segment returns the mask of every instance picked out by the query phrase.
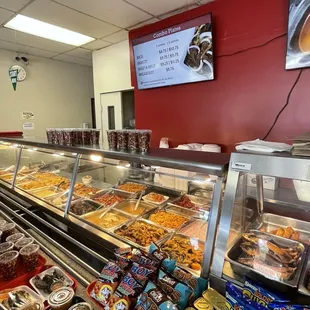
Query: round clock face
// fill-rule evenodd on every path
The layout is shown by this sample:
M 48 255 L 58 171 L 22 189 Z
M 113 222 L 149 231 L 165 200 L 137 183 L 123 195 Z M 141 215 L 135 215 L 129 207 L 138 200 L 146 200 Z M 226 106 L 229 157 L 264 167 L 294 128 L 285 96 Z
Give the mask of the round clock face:
M 25 80 L 27 76 L 27 72 L 26 72 L 25 68 L 21 67 L 23 66 L 18 65 L 14 65 L 10 67 L 10 70 L 18 70 L 18 72 L 17 81 L 20 82 Z

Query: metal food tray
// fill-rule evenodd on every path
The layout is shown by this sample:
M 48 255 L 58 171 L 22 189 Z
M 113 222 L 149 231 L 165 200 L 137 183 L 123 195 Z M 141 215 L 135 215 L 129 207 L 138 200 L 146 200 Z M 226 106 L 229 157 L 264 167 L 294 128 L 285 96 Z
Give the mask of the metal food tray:
M 181 213 L 182 212 L 177 212 L 180 210 L 176 210 L 175 206 L 171 205 L 170 205 L 168 206 L 167 206 L 158 210 L 154 210 L 151 212 L 147 212 L 143 217 L 143 218 L 148 220 L 153 223 L 157 225 L 159 225 L 159 224 L 156 223 L 149 219 L 151 215 L 155 214 L 155 213 L 163 211 L 169 213 L 178 215 L 183 217 L 187 219 L 187 222 L 184 222 L 184 225 L 188 225 L 194 220 L 192 216 L 188 216 Z M 169 228 L 161 225 L 160 226 L 168 230 L 173 231 L 177 230 L 179 228 Z
M 126 218 L 127 218 L 127 220 L 120 224 L 107 228 L 104 227 L 94 223 L 90 220 L 89 219 L 89 218 L 97 215 L 97 213 L 99 217 L 104 211 L 105 213 L 106 208 L 102 208 L 102 209 L 95 211 L 91 212 L 81 216 L 81 220 L 82 219 L 95 226 L 108 231 L 112 231 L 117 229 L 128 223 L 133 219 L 130 215 L 126 213 L 116 209 L 112 209 L 107 212 L 107 214 L 110 213 L 118 214 Z
M 303 269 L 301 275 L 298 287 L 298 292 L 304 295 L 309 296 L 310 296 L 310 291 L 308 290 L 307 289 L 307 283 L 310 279 L 309 273 L 310 267 L 310 248 L 308 248 L 308 251 L 305 264 Z
M 131 203 L 136 204 L 138 200 L 136 199 L 127 199 L 115 205 L 114 208 L 134 217 L 137 217 L 141 215 L 134 215 L 128 212 L 122 210 L 122 207 L 126 204 Z M 147 203 L 143 201 L 140 201 L 139 206 L 144 207 L 142 208 L 148 209 L 147 213 L 151 212 L 157 209 L 158 207 L 158 206 Z
M 139 248 L 143 250 L 148 253 L 151 245 L 150 243 L 148 246 L 141 246 L 141 245 L 130 240 L 124 237 L 120 236 L 116 234 L 117 230 L 118 230 L 127 225 L 128 225 L 128 223 L 126 224 L 124 224 L 117 228 L 111 231 L 115 234 L 115 235 L 123 241 L 127 243 L 136 248 Z M 130 223 L 129 221 L 129 227 L 132 223 L 141 222 L 148 224 L 157 228 L 159 228 L 163 229 L 166 233 L 163 237 L 156 242 L 156 244 L 160 244 L 164 242 L 164 240 L 167 240 L 171 234 L 171 232 L 167 229 L 150 221 L 143 219 L 139 219 Z
M 237 261 L 239 257 L 243 254 L 243 252 L 240 247 L 240 245 L 243 239 L 242 237 L 237 240 L 227 252 L 225 256 L 226 261 L 230 263 L 232 270 L 236 273 L 243 276 L 247 276 L 256 280 L 257 280 L 257 275 L 261 276 L 258 281 L 267 281 L 266 279 L 276 282 L 277 288 L 280 284 L 282 285 L 297 288 L 299 280 L 306 255 L 306 251 L 304 245 L 299 242 L 262 232 L 258 231 L 251 231 L 261 235 L 265 239 L 269 241 L 274 241 L 275 243 L 284 247 L 299 246 L 302 248 L 302 253 L 299 259 L 299 263 L 297 264 L 297 268 L 294 275 L 288 280 L 278 280 L 270 278 L 265 274 L 254 269 L 246 265 L 242 264 Z M 280 290 L 283 287 L 279 287 Z
M 76 216 L 80 217 L 91 213 L 95 211 L 97 211 L 103 207 L 104 206 L 100 204 L 91 200 L 83 198 L 81 198 L 71 202 L 71 203 L 69 211 L 70 213 L 75 215 Z M 71 211 L 72 206 L 76 205 L 74 204 L 78 204 L 81 203 L 89 203 L 97 208 L 96 210 L 92 211 L 79 215 Z
M 280 228 L 291 227 L 296 231 L 300 233 L 300 241 L 308 244 L 308 240 L 310 240 L 310 222 L 307 222 L 287 217 L 277 215 L 269 213 L 263 213 L 250 225 L 249 229 L 261 230 L 262 228 L 266 229 L 266 233 L 269 233 L 270 231 L 275 230 Z
M 60 269 L 59 267 L 55 266 L 52 267 L 46 270 L 31 278 L 29 282 L 38 294 L 43 297 L 44 300 L 47 300 L 50 294 L 46 293 L 42 290 L 36 287 L 38 286 L 35 285 L 35 281 L 34 281 L 37 276 L 41 278 L 42 279 L 46 274 L 51 275 L 53 274 L 54 270 L 58 270 L 62 275 L 64 278 L 64 286 L 68 286 L 70 287 L 74 285 L 74 284 L 73 280 L 68 277 L 65 272 Z
M 192 238 L 187 236 L 180 233 L 176 233 L 170 240 L 170 237 L 167 241 L 167 238 L 162 240 L 162 241 L 157 243 L 161 248 L 165 243 L 174 238 L 177 237 L 183 238 L 191 241 L 192 240 L 194 239 L 198 241 L 197 242 L 200 249 L 200 246 L 203 254 L 204 250 L 204 242 L 196 238 Z M 186 264 L 178 263 L 177 261 L 177 265 L 181 267 L 186 270 L 195 275 L 200 276 L 201 270 L 195 270 L 191 268 Z M 201 267 L 203 263 L 204 262 L 201 262 Z M 168 251 L 167 253 L 170 255 L 170 254 Z
M 64 203 L 60 205 L 56 205 L 52 203 L 52 199 L 53 200 L 61 196 L 66 195 L 68 196 L 68 192 L 66 193 L 62 191 L 59 193 L 57 193 L 53 195 L 49 196 L 43 199 L 47 202 L 53 206 L 57 207 L 58 208 L 64 208 L 66 204 L 67 203 Z M 78 196 L 74 194 L 73 193 L 71 203 L 76 201 L 82 198 Z
M 135 198 L 143 191 L 133 192 L 129 192 L 118 188 L 118 186 L 128 183 L 133 183 L 146 186 L 145 193 L 145 194 L 149 193 L 150 189 L 150 186 L 142 182 L 130 180 L 122 180 L 122 181 L 114 186 L 114 187 L 118 192 L 122 192 L 128 194 L 132 195 L 130 196 Z
M 90 196 L 89 195 L 89 199 L 96 201 L 96 198 L 103 196 L 108 193 L 108 194 L 112 195 L 116 195 L 124 198 L 125 199 L 132 198 L 133 195 L 129 194 L 131 193 L 125 192 L 117 189 L 111 188 L 107 188 L 109 189 L 105 189 L 98 192 L 97 193 Z
M 34 196 L 38 192 L 39 192 L 43 190 L 49 190 L 54 191 L 54 194 L 51 194 L 44 197 L 40 197 L 36 196 L 36 197 L 40 199 L 44 199 L 48 197 L 54 196 L 55 194 L 59 194 L 63 192 L 59 190 L 56 192 L 55 193 L 56 187 L 54 186 L 46 186 L 48 187 L 44 187 L 32 190 L 26 191 L 30 194 Z
M 146 201 L 144 202 L 154 204 L 160 207 L 161 206 L 165 205 L 169 199 L 169 196 L 167 196 L 160 194 L 161 195 L 165 198 L 164 199 L 162 202 L 151 201 L 153 200 L 148 199 L 148 196 L 152 193 L 159 194 L 153 191 L 151 191 L 151 192 L 147 194 L 142 197 L 143 201 Z

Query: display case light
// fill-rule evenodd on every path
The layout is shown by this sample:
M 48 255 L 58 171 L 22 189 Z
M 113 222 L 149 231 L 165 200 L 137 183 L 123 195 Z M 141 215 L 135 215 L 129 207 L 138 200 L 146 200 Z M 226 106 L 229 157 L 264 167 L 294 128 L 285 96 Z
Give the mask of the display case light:
M 97 162 L 100 162 L 103 158 L 101 156 L 97 155 L 90 155 L 90 160 Z

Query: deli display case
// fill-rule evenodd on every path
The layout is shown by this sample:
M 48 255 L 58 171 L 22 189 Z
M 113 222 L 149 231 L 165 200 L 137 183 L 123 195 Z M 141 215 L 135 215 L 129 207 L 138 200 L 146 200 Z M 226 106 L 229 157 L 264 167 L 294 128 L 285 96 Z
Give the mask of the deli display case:
M 242 287 L 247 278 L 261 282 L 265 287 L 284 292 L 299 300 L 308 299 L 310 295 L 309 271 L 310 211 L 310 159 L 293 157 L 289 154 L 266 154 L 239 152 L 231 155 L 221 217 L 219 223 L 217 239 L 215 246 L 211 272 L 211 286 L 222 292 L 225 291 L 226 280 Z
M 193 273 L 208 278 L 214 246 L 217 226 L 220 214 L 223 191 L 230 155 L 169 149 L 152 149 L 146 154 L 113 151 L 105 150 L 98 145 L 85 147 L 73 146 L 63 146 L 47 143 L 45 139 L 31 138 L 1 138 L 0 147 L 1 168 L 0 173 L 0 195 L 2 203 L 0 209 L 28 223 L 40 234 L 44 234 L 46 228 L 55 232 L 64 240 L 62 250 L 67 247 L 68 256 L 72 252 L 81 259 L 78 261 L 86 267 L 100 271 L 104 263 L 113 256 L 115 248 L 129 246 L 147 251 L 153 242 L 171 257 L 177 259 L 177 264 Z M 24 218 L 18 215 L 21 211 L 25 214 Z M 83 250 L 85 255 L 79 255 L 79 250 Z

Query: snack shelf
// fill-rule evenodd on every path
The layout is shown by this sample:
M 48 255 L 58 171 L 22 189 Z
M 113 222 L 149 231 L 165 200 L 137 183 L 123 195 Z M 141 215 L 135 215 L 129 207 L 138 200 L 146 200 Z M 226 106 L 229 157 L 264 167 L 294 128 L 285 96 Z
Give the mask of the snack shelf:
M 14 152 L 14 160 L 4 162 L 5 167 L 15 166 L 11 185 L 0 178 L 0 194 L 3 199 L 31 218 L 61 234 L 64 239 L 75 239 L 77 248 L 84 250 L 87 245 L 93 248 L 92 256 L 103 262 L 111 256 L 115 248 L 129 245 L 147 250 L 138 239 L 134 242 L 116 234 L 120 226 L 148 220 L 150 216 L 159 210 L 167 209 L 185 216 L 190 224 L 199 218 L 205 221 L 206 235 L 203 239 L 204 246 L 200 272 L 205 279 L 209 275 L 223 190 L 223 184 L 226 177 L 229 155 L 179 150 L 150 149 L 148 153 L 144 154 L 105 150 L 100 145 L 92 146 L 63 146 L 47 143 L 45 139 L 28 139 L 2 138 L 0 144 L 9 146 L 0 151 L 0 158 L 5 156 L 5 152 Z M 209 182 L 209 191 L 212 195 L 211 199 L 196 195 L 189 195 L 187 183 L 194 189 L 204 182 Z M 135 207 L 142 190 L 144 196 L 151 192 L 165 196 L 162 205 L 142 200 Z M 172 205 L 173 200 L 177 203 L 182 196 L 194 200 L 195 211 L 185 207 Z M 19 178 L 21 170 L 32 168 L 31 179 L 21 185 Z M 153 226 L 166 231 L 165 237 L 177 230 L 150 222 Z M 99 218 L 104 212 L 107 220 L 115 221 L 115 225 L 100 224 Z M 181 179 L 180 185 L 165 183 L 163 180 L 171 178 Z M 112 206 L 103 196 L 116 195 Z M 167 168 L 169 172 L 157 171 L 158 167 Z M 80 165 L 89 167 L 87 172 L 81 170 Z M 188 173 L 180 175 L 174 170 L 182 170 Z M 207 176 L 214 175 L 212 180 Z M 150 166 L 153 169 L 143 169 Z M 155 178 L 160 175 L 160 181 Z M 127 219 L 124 223 L 122 216 Z M 91 169 L 93 163 L 95 169 Z

